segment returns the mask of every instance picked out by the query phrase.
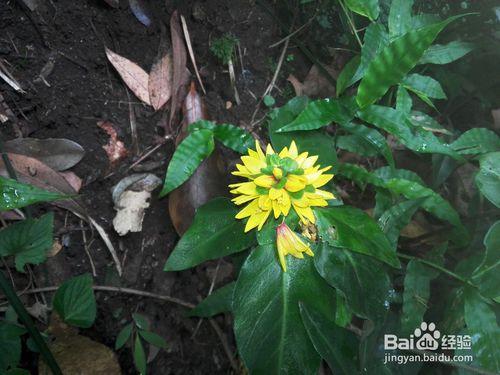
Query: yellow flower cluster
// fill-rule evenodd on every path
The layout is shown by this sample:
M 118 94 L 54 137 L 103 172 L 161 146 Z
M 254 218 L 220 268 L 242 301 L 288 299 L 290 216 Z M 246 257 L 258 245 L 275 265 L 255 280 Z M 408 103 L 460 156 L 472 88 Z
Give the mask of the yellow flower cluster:
M 276 220 L 280 215 L 287 216 L 292 207 L 304 224 L 315 223 L 315 218 L 311 207 L 328 205 L 326 200 L 335 198 L 332 193 L 318 189 L 332 179 L 334 175 L 323 173 L 329 170 L 331 166 L 323 168 L 315 164 L 318 158 L 317 156 L 309 156 L 306 151 L 299 154 L 296 144 L 292 141 L 290 147 L 286 147 L 277 154 L 268 144 L 265 155 L 257 141 L 255 150 L 248 149 L 248 155 L 241 156 L 242 164 L 237 164 L 237 171 L 233 171 L 233 175 L 246 178 L 250 181 L 230 185 L 231 193 L 237 195 L 232 201 L 237 205 L 247 204 L 236 216 L 237 219 L 249 218 L 246 224 L 245 233 L 254 228 L 261 229 L 272 211 Z

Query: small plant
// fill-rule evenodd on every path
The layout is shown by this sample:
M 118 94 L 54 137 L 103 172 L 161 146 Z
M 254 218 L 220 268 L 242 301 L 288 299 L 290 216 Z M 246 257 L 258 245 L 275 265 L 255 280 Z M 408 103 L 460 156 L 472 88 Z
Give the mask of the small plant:
M 237 38 L 230 34 L 226 34 L 221 37 L 214 40 L 211 44 L 210 49 L 213 54 L 221 61 L 223 65 L 227 65 L 229 73 L 231 86 L 234 90 L 235 100 L 237 104 L 241 104 L 240 103 L 239 95 L 235 84 L 236 80 L 233 62 L 233 57 L 235 52 L 235 48 L 239 41 Z
M 135 312 L 132 316 L 133 321 L 124 326 L 117 336 L 115 343 L 115 350 L 122 348 L 128 341 L 133 349 L 133 356 L 136 369 L 140 374 L 145 375 L 147 368 L 147 363 L 143 340 L 144 341 L 155 347 L 163 349 L 167 348 L 167 344 L 163 338 L 150 330 L 148 320 L 142 315 Z

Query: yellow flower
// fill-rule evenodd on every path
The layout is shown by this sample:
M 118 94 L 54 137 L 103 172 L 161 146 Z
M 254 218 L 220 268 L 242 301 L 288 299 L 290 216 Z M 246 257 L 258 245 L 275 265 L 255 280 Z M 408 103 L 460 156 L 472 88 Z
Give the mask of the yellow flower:
M 287 225 L 287 224 L 283 222 L 276 228 L 277 240 L 277 247 L 279 259 L 282 268 L 285 273 L 287 270 L 285 256 L 290 255 L 301 259 L 304 258 L 303 252 L 310 256 L 314 256 L 314 254 L 308 245 L 301 240 L 298 235 L 291 230 Z
M 317 156 L 309 156 L 307 152 L 299 153 L 296 145 L 293 140 L 289 148 L 285 147 L 277 154 L 269 144 L 265 154 L 256 140 L 256 150 L 249 149 L 248 154 L 241 157 L 242 164 L 236 164 L 236 170 L 231 174 L 248 179 L 248 181 L 229 185 L 231 193 L 237 196 L 231 200 L 237 205 L 247 204 L 236 216 L 237 220 L 249 217 L 245 228 L 245 233 L 254 228 L 261 229 L 272 212 L 275 220 L 282 215 L 287 216 L 292 208 L 298 215 L 303 224 L 314 223 L 315 218 L 311 207 L 327 206 L 327 200 L 334 198 L 333 194 L 327 191 L 318 189 L 333 179 L 333 174 L 325 174 L 332 166 L 322 168 L 315 164 L 318 158 Z

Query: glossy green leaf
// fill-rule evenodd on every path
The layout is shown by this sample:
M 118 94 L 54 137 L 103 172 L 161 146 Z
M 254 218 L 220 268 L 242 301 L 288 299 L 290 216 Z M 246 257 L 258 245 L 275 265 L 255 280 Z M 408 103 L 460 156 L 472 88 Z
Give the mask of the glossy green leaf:
M 122 328 L 118 334 L 115 343 L 115 350 L 117 350 L 124 346 L 125 344 L 131 336 L 133 327 L 132 323 L 129 323 Z
M 460 135 L 461 136 L 451 144 L 451 148 L 461 154 L 482 154 L 491 152 L 500 151 L 500 137 L 494 132 L 485 128 L 473 128 Z
M 143 315 L 138 313 L 134 313 L 133 312 L 132 317 L 137 328 L 145 330 L 149 329 L 150 324 L 149 323 L 148 319 Z
M 51 249 L 53 241 L 53 213 L 48 213 L 37 219 L 29 218 L 25 220 L 12 224 L 0 231 L 0 256 L 15 256 L 15 261 L 16 269 L 20 272 L 24 272 L 24 264 L 39 264 L 44 262 L 47 257 L 47 251 Z
M 404 34 L 411 30 L 412 22 L 412 8 L 414 1 L 412 0 L 392 0 L 390 9 L 389 14 L 388 23 L 389 31 L 391 38 L 395 38 Z
M 479 294 L 476 290 L 470 289 L 466 289 L 464 293 L 465 299 L 465 320 L 467 327 L 467 332 L 473 337 L 472 344 L 474 359 L 482 368 L 498 373 L 500 372 L 500 353 L 498 349 L 500 346 L 500 331 L 494 311 Z
M 305 110 L 308 102 L 307 97 L 296 97 L 288 102 L 285 106 L 274 110 L 270 113 L 269 134 L 272 144 L 275 150 L 280 150 L 285 147 L 289 147 L 292 140 L 296 142 L 300 152 L 308 151 L 310 155 L 319 155 L 319 163 L 324 166 L 336 164 L 337 159 L 334 147 L 334 142 L 332 137 L 320 130 L 312 131 L 278 132 L 278 130 L 291 123 L 296 119 L 299 114 Z
M 66 323 L 81 328 L 89 328 L 94 323 L 96 316 L 96 301 L 92 287 L 93 281 L 91 274 L 82 274 L 82 275 L 74 277 L 66 281 L 59 287 L 54 296 L 53 303 L 53 308 Z
M 478 286 L 481 294 L 496 300 L 500 295 L 500 221 L 496 221 L 489 229 L 484 239 L 485 253 L 484 257 L 481 263 L 473 273 L 472 278 L 474 284 Z
M 378 18 L 380 11 L 378 0 L 345 0 L 345 3 L 349 9 L 353 12 L 357 13 L 368 18 L 372 21 L 376 20 Z
M 211 121 L 201 120 L 189 125 L 189 131 L 193 131 L 203 129 L 211 130 L 216 140 L 220 142 L 225 146 L 233 150 L 242 154 L 247 152 L 248 148 L 253 148 L 255 145 L 255 140 L 250 134 L 241 128 L 231 124 L 217 124 Z
M 195 171 L 204 159 L 208 157 L 212 152 L 214 148 L 214 138 L 211 130 L 201 129 L 190 133 L 177 147 L 168 166 L 164 185 L 160 194 L 161 198 L 185 182 Z
M 325 241 L 316 246 L 314 259 L 316 268 L 322 277 L 332 286 L 341 291 L 345 297 L 350 310 L 355 314 L 361 317 L 369 319 L 375 322 L 379 322 L 383 321 L 388 310 L 389 306 L 389 297 L 391 286 L 389 277 L 382 264 L 371 257 L 353 252 L 349 250 L 328 245 Z
M 403 79 L 402 84 L 403 86 L 419 95 L 424 95 L 430 98 L 441 99 L 446 99 L 446 95 L 443 90 L 440 83 L 438 81 L 431 77 L 418 74 L 410 74 Z
M 378 220 L 378 224 L 387 237 L 394 249 L 396 249 L 401 230 L 410 223 L 411 219 L 426 198 L 420 198 L 420 199 L 404 201 L 392 206 L 382 214 Z
M 422 57 L 419 62 L 419 64 L 447 64 L 459 59 L 467 54 L 473 50 L 474 46 L 472 43 L 460 41 L 453 41 L 449 43 L 444 45 L 436 44 L 431 46 L 427 49 Z
M 287 256 L 287 273 L 281 269 L 274 246 L 268 245 L 255 248 L 248 257 L 240 272 L 236 285 L 233 298 L 234 330 L 239 353 L 250 373 L 259 374 L 312 374 L 318 371 L 320 358 L 312 344 L 302 321 L 299 309 L 299 302 L 302 302 L 322 316 L 330 317 L 333 321 L 335 296 L 334 291 L 315 271 L 312 257 L 306 256 L 303 260 Z
M 146 341 L 155 347 L 165 349 L 167 346 L 167 344 L 164 338 L 163 338 L 157 334 L 149 331 L 139 330 L 138 332 L 141 337 Z
M 349 85 L 349 84 L 358 68 L 360 64 L 361 59 L 360 55 L 356 55 L 344 66 L 337 79 L 336 86 L 336 93 L 337 97 L 341 95 Z
M 385 27 L 382 23 L 371 23 L 367 28 L 364 35 L 363 44 L 361 51 L 360 63 L 355 73 L 345 86 L 348 87 L 360 80 L 364 75 L 371 62 L 389 43 L 389 36 Z
M 379 178 L 384 182 L 386 182 L 392 179 L 402 179 L 411 181 L 417 183 L 421 185 L 425 185 L 425 183 L 419 175 L 412 171 L 404 169 L 395 169 L 385 166 L 386 167 L 381 167 L 373 171 L 373 175 Z
M 407 336 L 412 333 L 420 324 L 424 319 L 424 315 L 428 308 L 428 302 L 430 294 L 430 281 L 440 275 L 437 271 L 417 261 L 412 260 L 407 264 L 404 282 L 403 303 L 401 319 L 401 328 L 403 335 Z
M 146 368 L 147 366 L 146 357 L 143 345 L 138 335 L 137 335 L 135 339 L 133 356 L 134 360 L 134 363 L 137 370 L 141 375 L 146 375 Z
M 43 190 L 31 185 L 22 183 L 12 179 L 0 176 L 0 194 L 3 199 L 0 199 L 0 211 L 5 211 L 17 208 L 20 208 L 37 203 L 44 202 L 48 202 L 63 199 L 69 197 L 59 193 Z
M 391 150 L 385 138 L 376 130 L 365 126 L 360 124 L 347 123 L 340 126 L 344 129 L 360 138 L 365 142 L 372 146 L 373 150 L 384 157 L 390 166 L 394 167 L 394 161 Z M 356 152 L 351 150 L 349 151 Z
M 341 374 L 350 375 L 358 373 L 357 365 L 358 361 L 358 352 L 357 354 L 358 340 L 354 334 L 337 326 L 326 317 L 314 309 L 303 303 L 300 303 L 300 311 L 302 319 L 311 340 L 316 350 L 327 363 L 330 369 L 336 374 Z
M 438 122 L 434 118 L 423 112 L 413 110 L 415 111 L 411 111 L 409 118 L 410 122 L 415 126 L 419 127 L 427 131 L 431 131 L 435 133 L 452 135 L 452 133 L 445 128 Z
M 345 327 L 351 323 L 352 319 L 352 313 L 347 304 L 346 298 L 344 294 L 338 289 L 336 289 L 336 303 L 335 320 L 335 324 L 341 327 Z
M 375 221 L 362 210 L 348 206 L 335 207 L 315 210 L 316 217 L 321 217 L 323 222 L 327 222 L 336 229 L 336 236 L 335 241 L 330 243 L 333 246 L 343 247 L 356 252 L 374 257 L 394 267 L 399 268 L 400 264 L 395 252 L 387 238 Z M 322 237 L 328 237 L 328 233 L 324 233 L 326 228 L 318 228 Z
M 410 113 L 411 110 L 413 105 L 412 99 L 410 95 L 406 89 L 402 86 L 399 86 L 397 91 L 396 102 L 396 109 L 404 113 Z
M 419 127 L 413 126 L 410 119 L 410 115 L 396 109 L 388 107 L 375 105 L 372 105 L 367 108 L 358 112 L 356 116 L 364 121 L 384 130 L 393 135 L 407 147 L 415 152 L 424 153 L 437 153 L 450 156 L 458 160 L 464 159 L 447 144 L 445 144 L 431 132 Z
M 211 317 L 218 314 L 226 312 L 230 312 L 232 309 L 232 299 L 235 286 L 235 282 L 232 282 L 218 289 L 208 296 L 193 309 L 189 312 L 188 316 L 207 317 Z
M 196 212 L 193 223 L 179 241 L 167 260 L 164 269 L 166 271 L 177 271 L 187 269 L 195 266 L 205 261 L 218 258 L 244 250 L 255 244 L 255 236 L 254 231 L 244 234 L 245 220 L 240 220 L 234 219 L 238 209 L 228 198 L 216 198 L 199 208 Z
M 345 135 L 336 137 L 336 144 L 337 148 L 351 152 L 366 157 L 373 157 L 378 155 L 378 151 L 369 143 L 365 139 L 360 137 L 356 135 Z
M 25 329 L 17 325 L 8 323 L 0 320 L 0 373 L 6 370 L 10 367 L 15 367 L 18 365 L 21 358 L 21 336 L 26 333 Z
M 318 129 L 334 122 L 337 123 L 346 123 L 350 121 L 353 116 L 342 103 L 338 100 L 327 98 L 309 102 L 306 107 L 293 122 L 278 129 L 277 132 L 285 132 L 311 130 Z
M 475 178 L 475 183 L 483 195 L 492 203 L 496 206 L 500 208 L 500 152 L 492 152 L 484 155 L 480 157 L 480 169 Z
M 360 84 L 356 98 L 358 105 L 362 108 L 372 104 L 385 94 L 391 86 L 400 83 L 403 78 L 418 62 L 427 48 L 430 46 L 437 36 L 448 24 L 461 16 L 454 16 L 442 22 L 421 28 L 416 30 L 412 30 L 395 40 L 382 50 L 380 54 L 371 62 Z M 402 29 L 405 22 L 402 14 L 393 28 L 394 33 Z M 407 3 L 407 0 L 396 0 L 396 2 Z

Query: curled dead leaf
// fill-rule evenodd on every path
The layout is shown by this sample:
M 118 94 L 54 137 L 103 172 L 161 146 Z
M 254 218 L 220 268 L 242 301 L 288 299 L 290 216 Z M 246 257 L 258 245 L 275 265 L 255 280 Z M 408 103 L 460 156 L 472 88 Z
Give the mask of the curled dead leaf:
M 107 121 L 100 121 L 96 124 L 107 133 L 110 137 L 109 141 L 107 145 L 102 146 L 106 153 L 108 157 L 111 167 L 115 166 L 119 161 L 128 156 L 128 152 L 123 142 L 118 139 L 118 135 L 116 130 L 114 126 L 111 122 Z

